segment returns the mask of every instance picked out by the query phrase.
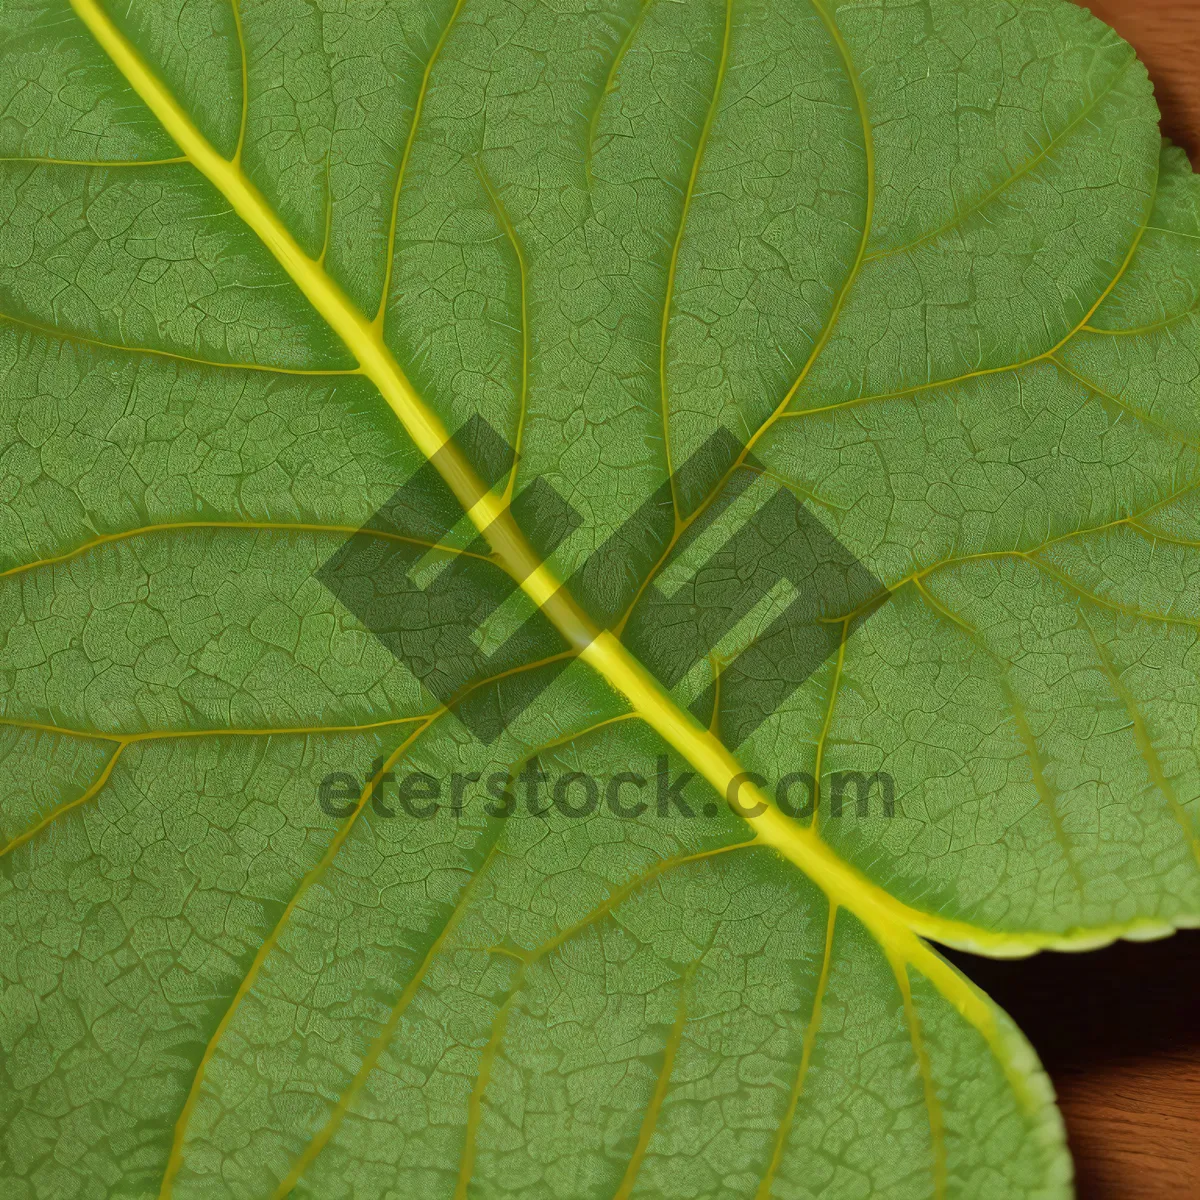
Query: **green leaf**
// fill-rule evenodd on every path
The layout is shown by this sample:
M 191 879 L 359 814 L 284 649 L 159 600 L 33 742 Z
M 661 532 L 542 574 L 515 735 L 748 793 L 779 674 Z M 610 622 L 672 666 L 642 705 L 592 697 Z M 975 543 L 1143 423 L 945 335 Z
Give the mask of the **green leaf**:
M 0 0 L 0 1172 L 6 1197 L 269 1197 L 1065 1197 L 1071 1169 L 1048 1081 L 1010 1021 L 922 939 L 1007 955 L 1157 935 L 1200 920 L 1197 640 L 1200 527 L 1200 188 L 1180 151 L 1162 145 L 1148 79 L 1130 47 L 1063 0 L 802 1 L 454 0 L 342 5 L 280 0 Z M 356 595 L 402 577 L 426 581 L 401 621 L 364 619 Z M 854 773 L 890 784 L 893 809 L 851 801 Z M 399 787 L 421 772 L 441 789 L 432 816 Z M 351 548 L 364 564 L 345 591 L 330 581 Z M 479 420 L 512 450 L 497 473 Z M 697 658 L 679 630 L 710 636 Z

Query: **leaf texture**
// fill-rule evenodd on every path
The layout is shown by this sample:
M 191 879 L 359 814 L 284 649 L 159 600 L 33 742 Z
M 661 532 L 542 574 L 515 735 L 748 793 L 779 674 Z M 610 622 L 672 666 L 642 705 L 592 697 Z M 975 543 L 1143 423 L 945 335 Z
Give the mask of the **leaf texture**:
M 0 1179 L 17 1200 L 66 1197 L 748 1197 L 1065 1197 L 1071 1169 L 1048 1082 L 1011 1022 L 923 939 L 1005 955 L 1164 934 L 1200 915 L 1200 760 L 1197 739 L 1200 188 L 1180 151 L 1162 144 L 1149 83 L 1131 48 L 1062 0 L 806 0 L 335 2 L 0 0 L 0 990 Z M 448 662 L 446 605 L 415 609 L 383 637 L 326 583 L 346 545 L 432 580 L 458 571 L 490 611 L 479 634 L 489 666 L 448 697 L 428 682 Z M 797 534 L 760 516 L 784 511 L 862 565 L 855 586 L 820 587 L 827 560 L 771 591 Z M 441 782 L 437 810 L 418 817 L 375 783 L 419 772 Z M 833 812 L 838 778 L 888 778 L 891 808 Z M 778 612 L 797 591 L 820 596 L 806 617 L 813 659 Z M 481 417 L 512 451 L 498 479 L 469 433 Z M 645 811 L 618 812 L 607 786 L 619 772 L 644 782 Z M 714 635 L 694 662 L 677 637 L 683 614 Z M 489 705 L 508 716 L 494 739 L 474 737 L 471 713 Z M 809 812 L 789 813 L 782 778 L 812 780 Z M 333 777 L 355 781 L 341 816 L 317 799 Z M 551 494 L 571 520 L 539 525 Z

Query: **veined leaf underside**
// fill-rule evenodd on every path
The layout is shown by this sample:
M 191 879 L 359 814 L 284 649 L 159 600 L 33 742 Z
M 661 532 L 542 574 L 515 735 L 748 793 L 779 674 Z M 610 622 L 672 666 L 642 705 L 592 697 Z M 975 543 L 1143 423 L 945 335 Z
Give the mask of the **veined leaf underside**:
M 118 840 L 164 822 L 196 877 L 218 880 L 227 916 L 203 919 L 210 974 L 184 977 L 180 925 L 137 935 L 165 964 L 162 1038 L 189 1045 L 141 1139 L 120 1123 L 142 1100 L 89 1110 L 127 1139 L 134 1186 L 168 1195 L 385 1194 L 393 1179 L 432 1195 L 853 1194 L 856 1179 L 894 1195 L 1063 1195 L 1069 1171 L 1047 1084 L 1006 1018 L 921 939 L 1007 954 L 1158 934 L 1195 921 L 1199 854 L 1192 684 L 1197 423 L 1185 371 L 1200 277 L 1187 244 L 1199 205 L 1186 163 L 1159 148 L 1143 72 L 1125 45 L 1059 2 L 1034 5 L 1014 34 L 987 3 L 962 6 L 980 44 L 997 48 L 953 120 L 888 83 L 948 71 L 958 8 L 934 3 L 937 37 L 876 5 L 701 3 L 687 18 L 663 0 L 564 14 L 446 3 L 400 17 L 386 6 L 355 92 L 356 15 L 284 18 L 266 5 L 209 5 L 200 42 L 171 8 L 124 14 L 71 0 L 89 74 L 142 106 L 117 159 L 65 139 L 0 163 L 19 182 L 83 172 L 85 221 L 100 237 L 125 236 L 114 194 L 143 203 L 138 245 L 160 244 L 119 295 L 37 301 L 16 239 L 4 253 L 5 359 L 33 363 L 50 394 L 63 360 L 129 383 L 127 447 L 164 439 L 172 389 L 207 389 L 204 439 L 223 428 L 281 448 L 244 486 L 69 528 L 15 532 L 0 583 L 14 590 L 13 699 L 0 719 L 15 772 L 51 772 L 5 815 L 4 857 L 25 883 L 38 854 L 79 856 L 98 809 Z M 732 753 L 722 673 L 744 648 L 711 655 L 706 722 L 631 651 L 655 639 L 650 600 L 707 527 L 760 485 L 785 489 L 881 578 L 886 596 L 823 613 L 836 651 Z M 432 536 L 372 530 L 433 570 L 449 561 L 509 575 L 566 648 L 477 681 L 432 707 L 399 665 L 311 600 L 317 569 L 423 461 L 433 463 L 468 519 Z M 591 778 L 615 753 L 639 779 L 681 770 L 735 809 L 683 833 L 544 814 L 531 834 L 470 808 L 398 831 L 381 818 L 381 788 L 402 766 L 477 780 L 498 760 L 513 779 L 551 759 Z M 221 230 L 195 253 L 192 311 L 144 322 L 176 251 L 164 226 L 174 186 L 191 228 Z M 899 779 L 896 821 L 830 821 L 828 774 L 889 770 Z M 464 744 L 452 711 L 488 689 L 533 687 L 539 698 L 488 752 Z M 578 569 L 666 481 L 658 541 L 626 578 Z M 102 674 L 73 701 L 32 647 L 116 646 L 121 638 L 154 654 L 108 655 L 117 689 L 97 707 Z M 547 554 L 513 516 L 533 480 L 567 493 L 580 524 Z M 506 433 L 513 461 L 496 486 L 453 436 L 478 402 Z M 895 1121 L 896 1155 L 869 1166 L 836 1118 L 841 1103 Z M 336 828 L 299 798 L 364 754 L 372 762 Z M 40 1102 L 6 1111 L 14 1180 L 43 1161 Z M 14 1005 L 12 1069 L 27 1090 L 54 1055 L 24 1033 L 36 988 Z M 1042 110 L 1024 127 L 1002 59 L 1040 41 L 1062 48 L 1028 60 Z M 813 820 L 787 816 L 765 775 L 811 777 Z M 106 917 L 164 875 L 98 901 L 86 933 L 107 963 Z M 392 102 L 393 147 L 367 170 L 365 128 Z M 205 62 L 241 80 L 236 99 L 182 86 Z M 109 840 L 94 890 L 144 870 Z M 282 833 L 264 802 L 288 771 L 295 833 Z M 730 429 L 736 449 L 679 473 L 714 428 Z M 261 304 L 252 338 L 230 316 L 229 287 Z M 688 1141 L 711 1120 L 742 1141 L 709 1154 Z M 242 852 L 279 860 L 237 900 Z M 41 1165 L 27 1194 L 61 1194 L 70 1170 Z M 482 93 L 478 128 L 470 90 L 492 70 L 515 90 Z M 162 807 L 172 786 L 188 797 L 190 834 Z M 38 884 L 67 905 L 74 886 L 57 867 Z M 874 1055 L 884 1103 L 854 1074 Z M 568 1149 L 551 1132 L 565 1111 L 580 1123 Z M 137 413 L 170 371 L 154 420 Z M 381 261 L 357 267 L 353 248 L 378 244 Z M 385 404 L 409 440 L 388 445 Z M 997 1113 L 992 1133 L 970 1127 L 974 1110 Z M 163 444 L 193 445 L 186 416 Z M 85 467 L 66 486 L 98 497 Z M 219 611 L 225 634 L 194 640 Z M 372 80 L 402 79 L 401 102 Z M 158 469 L 134 450 L 129 472 Z M 232 254 L 251 274 L 223 277 Z

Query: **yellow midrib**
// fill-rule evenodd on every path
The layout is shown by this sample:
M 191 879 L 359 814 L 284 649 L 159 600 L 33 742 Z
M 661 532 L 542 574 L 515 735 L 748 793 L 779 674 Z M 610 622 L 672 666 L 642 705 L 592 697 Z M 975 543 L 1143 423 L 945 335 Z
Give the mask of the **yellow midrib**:
M 123 75 L 197 169 L 209 179 L 274 256 L 317 311 L 328 322 L 387 401 L 420 451 L 434 464 L 493 549 L 496 558 L 587 663 L 627 699 L 640 716 L 721 794 L 739 796 L 746 809 L 762 808 L 762 814 L 748 818 L 759 842 L 777 849 L 825 891 L 831 902 L 855 913 L 892 957 L 915 965 L 985 1037 L 1006 1069 L 1009 1064 L 989 1005 L 984 997 L 920 940 L 918 933 L 966 946 L 986 947 L 997 953 L 1028 953 L 1035 945 L 1027 938 L 991 933 L 962 922 L 935 917 L 906 906 L 845 863 L 811 831 L 786 818 L 753 783 L 740 783 L 744 770 L 725 745 L 677 706 L 657 681 L 611 632 L 599 630 L 531 547 L 512 517 L 502 497 L 486 489 L 436 414 L 422 400 L 383 341 L 378 325 L 367 320 L 317 262 L 304 252 L 236 162 L 225 159 L 211 145 L 95 0 L 71 0 L 72 6 Z M 1028 1101 L 1022 1076 L 1010 1073 L 1014 1088 Z

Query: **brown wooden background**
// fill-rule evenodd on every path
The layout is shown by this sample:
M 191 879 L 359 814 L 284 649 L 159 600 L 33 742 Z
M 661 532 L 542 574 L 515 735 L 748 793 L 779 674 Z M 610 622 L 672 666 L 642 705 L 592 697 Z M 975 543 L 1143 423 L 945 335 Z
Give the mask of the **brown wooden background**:
M 1078 1200 L 1200 1200 L 1200 931 L 1190 931 L 1162 941 L 1143 944 L 1120 943 L 1105 950 L 1077 955 L 1044 954 L 1019 962 L 995 962 L 957 953 L 952 958 L 1011 1014 L 1033 1043 L 1056 1086 L 1076 1163 Z M 1085 5 L 1133 43 L 1151 73 L 1162 112 L 1164 133 L 1185 148 L 1200 169 L 1200 0 L 1086 0 Z

